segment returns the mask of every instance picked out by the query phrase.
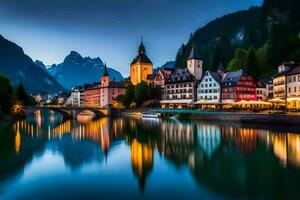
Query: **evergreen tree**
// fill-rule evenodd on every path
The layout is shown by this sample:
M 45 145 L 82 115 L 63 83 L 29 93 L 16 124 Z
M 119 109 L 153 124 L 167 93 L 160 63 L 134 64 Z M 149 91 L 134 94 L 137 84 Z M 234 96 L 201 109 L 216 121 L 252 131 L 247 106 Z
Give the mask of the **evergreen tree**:
M 255 49 L 252 47 L 250 47 L 248 51 L 245 67 L 247 69 L 245 70 L 247 74 L 253 76 L 251 77 L 257 78 L 258 74 L 259 76 L 259 71 L 257 62 Z
M 28 96 L 22 83 L 21 83 L 17 86 L 16 91 L 16 93 L 17 101 L 22 104 L 25 105 L 29 104 L 28 103 Z
M 230 59 L 232 56 L 232 50 L 231 43 L 229 39 L 225 33 L 222 33 L 220 37 L 213 53 L 210 62 L 210 68 L 211 70 L 216 71 L 217 67 L 220 62 L 225 64 L 226 65 L 229 63 Z
M 227 67 L 227 70 L 230 71 L 235 71 L 241 69 L 245 69 L 247 56 L 247 51 L 244 49 L 238 48 L 235 50 L 234 57 L 229 63 Z
M 0 98 L 1 96 L 0 103 L 0 111 L 1 111 L 6 114 L 10 114 L 11 113 L 14 100 L 14 93 L 13 88 L 10 82 L 9 78 L 5 77 L 7 76 L 0 75 Z

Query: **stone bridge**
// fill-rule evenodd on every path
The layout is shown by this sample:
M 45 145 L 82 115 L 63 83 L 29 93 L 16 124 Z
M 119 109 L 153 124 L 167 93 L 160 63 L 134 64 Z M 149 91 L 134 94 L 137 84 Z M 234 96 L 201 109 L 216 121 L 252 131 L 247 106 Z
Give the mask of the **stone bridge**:
M 23 110 L 24 114 L 27 115 L 31 114 L 32 113 L 37 110 L 51 110 L 59 113 L 63 115 L 64 118 L 69 119 L 76 119 L 79 114 L 85 111 L 90 111 L 94 113 L 96 118 L 101 117 L 105 117 L 110 116 L 111 112 L 111 109 L 109 108 L 88 107 L 75 107 L 57 106 L 38 106 L 34 107 L 24 107 Z

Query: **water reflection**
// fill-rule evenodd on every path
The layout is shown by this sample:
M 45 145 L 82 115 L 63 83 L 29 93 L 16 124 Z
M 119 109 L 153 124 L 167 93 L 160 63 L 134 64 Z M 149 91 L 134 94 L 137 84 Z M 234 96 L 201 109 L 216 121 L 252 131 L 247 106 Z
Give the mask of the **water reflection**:
M 163 165 L 160 159 L 164 160 L 168 168 L 177 170 L 177 183 L 181 183 L 182 170 L 186 170 L 195 179 L 188 184 L 195 184 L 199 188 L 204 186 L 214 193 L 225 197 L 262 198 L 286 197 L 293 198 L 297 196 L 297 185 L 300 178 L 300 137 L 299 133 L 284 132 L 264 127 L 252 127 L 247 125 L 214 123 L 190 121 L 166 120 L 143 120 L 127 118 L 103 118 L 93 121 L 89 116 L 83 116 L 78 120 L 63 121 L 60 116 L 52 112 L 46 114 L 37 111 L 33 117 L 15 122 L 11 127 L 2 128 L 0 135 L 0 185 L 13 177 L 20 176 L 26 171 L 25 165 L 34 164 L 34 156 L 43 155 L 48 149 L 63 156 L 65 165 L 72 170 L 78 170 L 90 163 L 107 163 L 110 158 L 118 155 L 127 157 L 130 161 L 131 171 L 125 170 L 121 174 L 128 176 L 133 175 L 140 191 L 155 190 L 159 187 L 147 182 L 152 177 L 162 182 L 173 178 L 157 176 L 156 168 L 160 169 Z M 164 185 L 164 191 L 176 194 L 171 185 Z M 123 153 L 120 149 L 123 143 L 130 154 Z M 200 190 L 191 190 L 189 194 L 199 195 Z M 105 173 L 109 173 L 110 168 L 104 168 Z M 154 194 L 148 193 L 149 198 Z

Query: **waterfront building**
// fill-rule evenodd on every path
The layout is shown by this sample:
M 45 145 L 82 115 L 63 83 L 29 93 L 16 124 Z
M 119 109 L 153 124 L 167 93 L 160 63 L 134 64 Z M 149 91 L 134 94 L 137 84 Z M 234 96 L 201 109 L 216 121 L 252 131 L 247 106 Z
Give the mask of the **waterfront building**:
M 256 101 L 256 84 L 251 76 L 247 75 L 241 70 L 234 72 L 228 72 L 224 74 L 224 77 L 221 85 L 222 87 L 222 103 L 226 103 L 228 104 L 243 101 Z
M 111 106 L 115 107 L 117 103 L 116 99 L 118 95 L 125 94 L 125 85 L 120 82 L 114 80 L 112 81 L 109 80 L 109 75 L 107 70 L 106 63 L 105 65 L 102 78 L 100 83 L 95 83 L 86 88 L 84 94 L 84 98 L 85 106 L 90 107 L 106 107 Z
M 262 80 L 260 80 L 256 82 L 256 97 L 257 101 L 266 101 L 268 98 L 267 90 L 267 86 L 265 82 Z
M 161 91 L 161 98 L 163 99 L 167 98 L 165 96 L 166 93 L 165 88 L 166 90 L 165 86 L 165 83 L 167 79 L 167 77 L 168 77 L 172 74 L 173 70 L 173 68 L 161 68 L 163 69 L 159 69 L 157 73 L 155 74 L 153 82 L 154 86 L 159 87 L 160 87 Z
M 267 93 L 266 96 L 267 94 L 267 99 L 272 99 L 274 94 L 273 87 L 274 89 L 273 83 L 273 79 L 271 78 L 266 78 L 261 80 L 266 84 Z
M 274 102 L 279 105 L 285 106 L 286 105 L 288 109 L 300 109 L 300 65 L 296 63 L 292 62 L 288 62 L 290 63 L 284 63 L 278 67 L 278 72 L 277 74 L 273 76 L 274 90 L 274 97 L 273 102 Z
M 197 94 L 197 103 L 195 103 L 202 106 L 200 107 L 211 107 L 211 106 L 215 107 L 215 105 L 219 104 L 221 100 L 221 79 L 222 77 L 218 73 L 209 71 L 204 72 L 204 76 L 201 81 L 198 85 Z
M 188 107 L 193 104 L 196 98 L 196 89 L 197 83 L 201 80 L 203 73 L 203 61 L 200 57 L 195 45 L 193 45 L 192 49 L 189 56 L 187 60 L 187 67 L 174 69 L 170 75 L 166 78 L 165 83 L 165 94 L 163 100 L 160 102 L 162 107 L 179 108 Z
M 148 75 L 152 75 L 153 66 L 152 62 L 148 57 L 146 54 L 146 50 L 142 41 L 141 43 L 138 50 L 138 55 L 135 57 L 130 66 L 130 80 L 133 85 L 135 85 L 143 81 L 147 82 L 147 79 Z
M 81 98 L 80 100 L 81 96 L 80 87 L 73 87 L 71 91 L 71 95 L 70 96 L 67 100 L 65 104 L 66 105 L 68 106 L 79 107 L 81 106 Z

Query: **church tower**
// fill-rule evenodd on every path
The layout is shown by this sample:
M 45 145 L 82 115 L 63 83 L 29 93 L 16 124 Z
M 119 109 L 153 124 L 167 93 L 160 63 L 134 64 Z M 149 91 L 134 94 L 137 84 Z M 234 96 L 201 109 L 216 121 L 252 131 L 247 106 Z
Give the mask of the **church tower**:
M 106 64 L 105 62 L 103 73 L 101 80 L 101 87 L 108 87 L 109 85 L 109 76 Z
M 189 56 L 187 60 L 187 67 L 190 73 L 194 76 L 196 80 L 201 80 L 203 75 L 203 61 L 200 56 L 196 45 L 194 44 L 193 43 L 192 49 Z
M 141 82 L 142 81 L 146 81 L 147 77 L 149 74 L 152 75 L 153 69 L 153 65 L 151 61 L 146 54 L 146 50 L 144 46 L 143 41 L 141 41 L 138 51 L 138 54 L 132 62 L 130 66 L 130 80 L 133 85 L 135 85 Z

